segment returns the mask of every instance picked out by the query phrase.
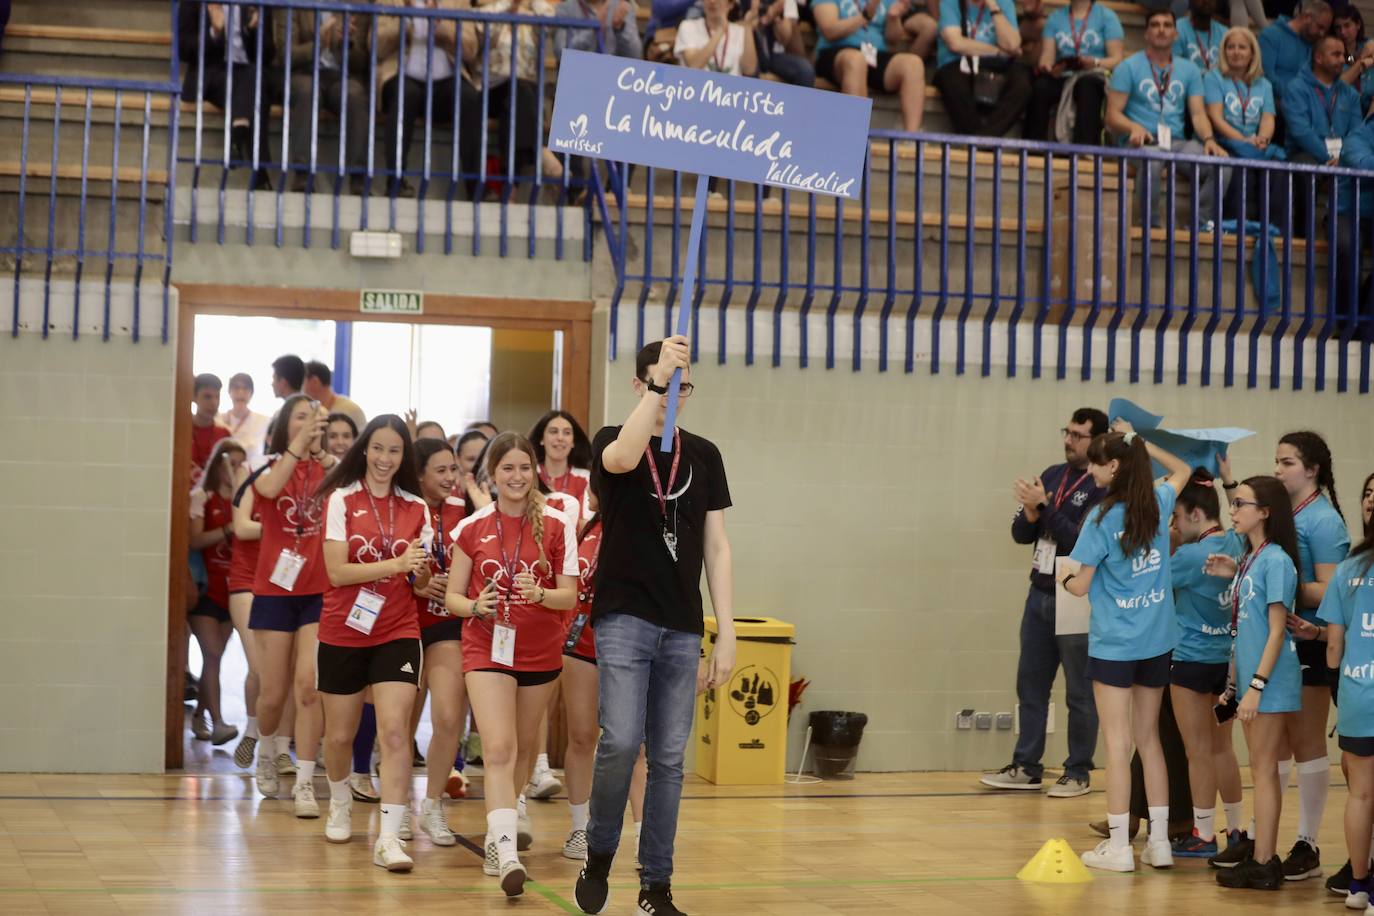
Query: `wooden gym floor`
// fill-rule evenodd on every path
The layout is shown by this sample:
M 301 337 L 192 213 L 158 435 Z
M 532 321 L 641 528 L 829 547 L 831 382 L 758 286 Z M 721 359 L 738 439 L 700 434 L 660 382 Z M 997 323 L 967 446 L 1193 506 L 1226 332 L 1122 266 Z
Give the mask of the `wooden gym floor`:
M 246 774 L 131 776 L 0 775 L 0 914 L 81 913 L 517 913 L 577 912 L 569 902 L 578 866 L 560 855 L 568 824 L 565 800 L 530 804 L 536 844 L 523 858 L 533 879 L 519 903 L 510 904 L 479 868 L 484 816 L 478 797 L 449 804 L 449 823 L 467 840 L 452 848 L 436 848 L 422 835 L 408 846 L 417 866 L 410 875 L 390 875 L 369 862 L 378 819 L 375 806 L 355 804 L 353 843 L 334 847 L 322 839 L 323 820 L 297 821 L 285 801 L 257 797 Z M 1085 823 L 1103 815 L 1102 792 L 1067 800 L 980 790 L 973 773 L 863 774 L 853 781 L 770 788 L 718 788 L 690 776 L 684 794 L 677 843 L 675 890 L 678 904 L 691 914 L 1067 913 L 1254 913 L 1311 912 L 1314 906 L 1346 912 L 1314 879 L 1271 893 L 1222 890 L 1203 860 L 1184 860 L 1168 873 L 1141 867 L 1134 876 L 1099 873 L 1089 885 L 1049 886 L 1020 883 L 1013 875 L 1048 837 L 1065 837 L 1077 851 L 1095 843 Z M 1347 792 L 1335 767 L 1322 835 L 1328 874 L 1344 860 L 1341 819 Z M 634 913 L 633 858 L 626 845 L 613 871 L 611 913 Z M 1285 852 L 1295 829 L 1296 789 L 1289 789 L 1280 837 Z

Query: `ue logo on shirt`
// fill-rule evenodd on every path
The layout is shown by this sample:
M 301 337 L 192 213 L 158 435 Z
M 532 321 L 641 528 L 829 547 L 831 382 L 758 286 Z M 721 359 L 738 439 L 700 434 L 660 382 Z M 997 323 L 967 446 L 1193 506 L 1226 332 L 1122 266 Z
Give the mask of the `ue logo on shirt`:
M 1132 572 L 1133 577 L 1158 571 L 1162 564 L 1162 558 L 1160 552 L 1156 549 L 1152 549 L 1147 553 L 1141 552 L 1131 558 Z
M 1374 637 L 1374 613 L 1363 612 L 1361 615 L 1361 636 L 1365 638 Z

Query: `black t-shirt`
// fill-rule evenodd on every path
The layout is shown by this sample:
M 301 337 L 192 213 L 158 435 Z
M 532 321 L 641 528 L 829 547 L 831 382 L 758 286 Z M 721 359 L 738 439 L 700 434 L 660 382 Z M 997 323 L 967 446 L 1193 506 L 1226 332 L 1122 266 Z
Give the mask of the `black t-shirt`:
M 646 458 L 625 475 L 606 472 L 600 463 L 605 448 L 619 436 L 621 426 L 602 428 L 593 439 L 593 474 L 597 477 L 603 532 L 596 577 L 592 619 L 616 612 L 639 617 L 665 628 L 698 634 L 704 632 L 701 587 L 706 513 L 732 506 L 721 454 L 711 441 L 679 429 L 681 456 L 676 481 L 669 487 L 673 453 L 662 453 L 660 436 L 651 437 L 650 447 L 667 500 L 666 530 L 676 535 L 676 561 L 664 538 L 665 522 Z

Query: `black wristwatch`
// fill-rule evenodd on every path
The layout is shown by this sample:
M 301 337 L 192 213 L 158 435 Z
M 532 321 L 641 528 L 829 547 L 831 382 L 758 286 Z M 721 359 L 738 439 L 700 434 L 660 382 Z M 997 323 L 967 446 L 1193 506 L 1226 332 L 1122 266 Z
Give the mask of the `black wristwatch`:
M 668 393 L 668 387 L 657 385 L 651 380 L 645 382 L 647 390 L 662 395 Z

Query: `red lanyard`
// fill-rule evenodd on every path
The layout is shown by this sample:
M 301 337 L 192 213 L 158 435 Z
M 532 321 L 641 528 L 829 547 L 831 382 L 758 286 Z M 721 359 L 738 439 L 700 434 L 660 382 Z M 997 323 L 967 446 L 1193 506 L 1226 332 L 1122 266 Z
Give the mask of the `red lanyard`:
M 671 493 L 677 477 L 681 455 L 681 436 L 676 434 L 673 438 L 673 455 L 666 492 L 663 486 L 658 472 L 652 446 L 646 448 L 646 458 L 659 504 L 662 517 L 666 524 L 667 514 L 667 494 Z
M 390 553 L 394 542 L 395 526 L 394 510 L 395 506 L 393 495 L 390 491 L 386 497 L 388 509 L 388 527 L 383 530 L 381 516 L 375 499 L 369 488 L 364 483 L 364 490 L 367 494 L 381 539 L 381 553 L 384 558 Z
M 1241 109 L 1242 127 L 1245 127 L 1248 122 L 1248 103 L 1250 99 L 1251 91 L 1251 87 L 1247 84 L 1242 92 L 1242 83 L 1238 80 L 1233 79 L 1233 84 L 1237 91 L 1237 96 L 1241 103 Z
M 1162 77 L 1159 75 L 1160 71 L 1156 71 L 1154 64 L 1151 61 L 1150 66 L 1152 79 L 1158 91 L 1161 115 L 1164 113 L 1167 94 L 1171 84 L 1172 64 L 1166 69 L 1162 71 Z
M 1224 532 L 1224 529 L 1220 526 L 1213 526 L 1199 535 L 1197 542 L 1200 543 L 1213 534 L 1220 534 Z
M 974 40 L 978 40 L 978 34 L 987 11 L 987 7 L 980 7 L 978 16 L 970 30 L 970 38 Z M 991 2 L 996 2 L 996 0 L 991 0 Z
M 594 596 L 595 590 L 595 575 L 599 561 L 599 553 L 602 545 L 600 535 L 593 535 L 588 532 L 584 532 L 583 539 L 593 536 L 597 539 L 593 554 L 586 571 L 581 577 L 582 586 L 578 598 L 580 603 L 588 605 Z M 601 528 L 598 522 L 597 529 Z
M 730 24 L 726 22 L 724 37 L 713 56 L 713 61 L 715 64 L 717 72 L 725 72 L 725 62 L 728 58 L 728 53 L 730 41 Z
M 1233 609 L 1231 627 L 1233 637 L 1237 634 L 1238 614 L 1241 598 L 1241 591 L 1243 583 L 1253 563 L 1264 549 L 1269 545 L 1270 541 L 1266 539 L 1255 551 L 1247 556 L 1239 569 L 1233 585 L 1232 605 Z
M 1091 12 L 1081 20 L 1083 27 L 1079 30 L 1074 29 L 1074 20 L 1071 14 L 1069 16 L 1069 29 L 1074 48 L 1075 57 L 1081 56 L 1080 53 L 1081 43 L 1087 31 L 1089 19 Z
M 440 572 L 446 572 L 447 560 L 445 544 L 446 538 L 443 523 L 443 501 L 441 500 L 433 517 L 434 535 L 434 557 Z
M 498 506 L 494 514 L 496 522 L 498 547 L 500 552 L 502 567 L 506 573 L 507 580 L 505 589 L 504 604 L 505 618 L 509 622 L 510 606 L 510 596 L 516 592 L 515 579 L 519 569 L 520 556 L 523 543 L 523 534 L 526 518 L 522 515 L 518 529 L 513 561 L 507 554 L 505 544 L 502 521 L 502 514 Z
M 1201 34 L 1197 31 L 1195 25 L 1193 28 L 1195 45 L 1197 46 L 1204 65 L 1204 69 L 1210 69 L 1211 65 L 1211 56 L 1207 45 L 1203 42 Z M 1210 25 L 1208 35 L 1210 36 Z
M 1339 84 L 1333 84 L 1329 95 L 1314 85 L 1313 90 L 1319 98 L 1328 116 L 1328 137 L 1336 137 L 1334 121 L 1339 94 Z
M 292 477 L 284 495 L 292 501 L 296 522 L 295 538 L 298 546 L 300 540 L 304 535 L 306 516 L 306 505 L 310 488 L 310 464 L 314 459 L 310 458 L 303 461 L 298 461 L 297 467 L 293 468 Z M 298 481 L 296 471 L 304 469 Z
M 1320 494 L 1320 489 L 1311 494 L 1306 498 L 1297 506 L 1296 506 L 1293 511 L 1294 518 L 1317 499 Z
M 567 487 L 572 476 L 572 471 L 570 467 L 566 473 L 556 480 L 549 477 L 542 466 L 540 468 L 540 477 L 551 490 L 558 493 L 568 493 Z
M 1056 511 L 1059 510 L 1066 498 L 1077 490 L 1084 480 L 1089 477 L 1090 471 L 1085 470 L 1074 484 L 1066 490 L 1065 488 L 1068 480 L 1068 470 L 1066 469 L 1064 476 L 1056 494 L 1054 507 Z

